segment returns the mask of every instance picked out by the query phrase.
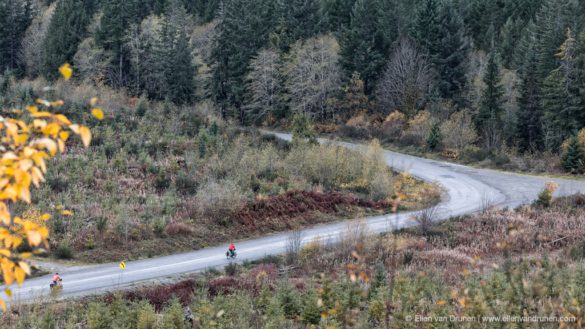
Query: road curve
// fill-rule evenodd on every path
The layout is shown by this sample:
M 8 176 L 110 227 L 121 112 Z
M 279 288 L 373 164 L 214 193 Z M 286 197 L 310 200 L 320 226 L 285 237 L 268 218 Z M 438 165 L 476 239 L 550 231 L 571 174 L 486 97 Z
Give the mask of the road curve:
M 499 207 L 514 207 L 532 201 L 550 178 L 501 172 L 492 170 L 478 169 L 465 166 L 420 158 L 384 150 L 384 158 L 388 165 L 399 171 L 407 171 L 418 178 L 440 184 L 446 193 L 438 209 L 438 219 L 445 219 L 451 217 L 480 211 L 487 204 Z M 77 297 L 101 293 L 132 285 L 139 282 L 170 277 L 185 273 L 203 271 L 209 268 L 225 266 L 228 262 L 224 255 L 227 245 L 222 245 L 190 252 L 142 260 L 127 262 L 125 270 L 121 270 L 116 263 L 106 264 L 60 273 L 63 279 L 64 287 L 60 298 Z M 237 262 L 258 259 L 270 254 L 279 254 L 285 251 L 289 234 L 285 232 L 258 238 L 236 242 L 239 256 Z M 13 296 L 10 303 L 29 302 L 47 297 L 51 275 L 27 280 L 20 288 L 13 287 Z M 412 226 L 414 212 L 393 215 L 369 217 L 364 222 L 370 232 L 380 232 Z M 318 237 L 322 240 L 334 240 L 347 230 L 348 225 L 358 220 L 350 220 L 341 222 L 319 225 L 302 230 L 303 244 Z M 556 195 L 565 195 L 585 191 L 585 181 L 565 179 L 553 179 L 560 186 Z M 342 142 L 333 142 L 352 149 L 359 149 L 365 147 L 357 144 Z M 274 133 L 278 137 L 290 140 L 290 134 Z M 320 140 L 325 143 L 330 141 Z

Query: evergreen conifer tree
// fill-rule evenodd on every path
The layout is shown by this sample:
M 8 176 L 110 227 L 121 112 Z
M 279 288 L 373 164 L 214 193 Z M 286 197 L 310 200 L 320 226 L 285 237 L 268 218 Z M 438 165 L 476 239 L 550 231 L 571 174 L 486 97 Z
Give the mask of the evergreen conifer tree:
M 455 104 L 461 107 L 466 106 L 465 94 L 467 87 L 467 63 L 469 52 L 469 45 L 464 33 L 464 26 L 460 14 L 456 11 L 455 7 L 447 2 L 441 10 L 440 49 L 439 53 L 430 55 L 439 75 L 438 88 L 442 97 L 446 99 L 452 99 Z
M 432 150 L 436 150 L 440 143 L 442 138 L 440 128 L 440 122 L 437 121 L 432 125 L 425 142 L 429 150 L 434 151 Z
M 533 150 L 542 150 L 542 122 L 541 93 L 538 79 L 537 78 L 537 60 L 534 47 L 530 47 L 529 52 L 526 56 L 526 62 L 520 73 L 521 77 L 520 93 L 518 101 L 518 108 L 516 124 L 516 137 L 518 149 L 522 152 Z
M 312 37 L 320 30 L 319 13 L 319 4 L 318 0 L 276 0 L 275 15 L 277 18 L 275 31 L 271 35 L 271 42 L 282 51 L 286 53 L 294 42 Z
M 241 123 L 245 122 L 244 102 L 246 94 L 246 88 L 245 79 L 249 70 L 248 65 L 252 57 L 266 44 L 269 32 L 272 31 L 273 1 L 269 0 L 260 0 L 256 2 L 245 0 L 226 0 L 220 12 L 220 20 L 216 30 L 212 52 L 211 69 L 211 79 L 210 83 L 212 98 L 219 108 L 222 117 L 232 116 L 238 119 Z
M 318 325 L 321 318 L 322 310 L 318 303 L 318 297 L 316 293 L 314 288 L 308 290 L 302 297 L 302 309 L 301 316 L 305 324 L 310 325 Z
M 488 149 L 495 147 L 500 142 L 502 121 L 502 114 L 503 110 L 502 103 L 503 90 L 500 84 L 500 72 L 495 51 L 492 51 L 489 56 L 485 74 L 483 80 L 485 85 L 480 102 L 479 111 L 476 118 L 476 122 L 477 130 L 483 134 L 483 139 L 485 144 Z
M 323 0 L 321 8 L 323 23 L 325 28 L 331 31 L 336 32 L 342 31 L 349 27 L 351 20 L 351 14 L 356 0 Z
M 47 35 L 42 44 L 43 60 L 41 71 L 44 76 L 50 79 L 55 79 L 58 75 L 58 68 L 63 64 L 71 61 L 77 50 L 77 46 L 86 32 L 86 29 L 89 22 L 89 15 L 83 1 L 75 0 L 58 0 L 55 11 L 48 28 Z
M 364 81 L 366 94 L 370 94 L 374 90 L 376 81 L 377 81 L 389 56 L 390 46 L 395 37 L 383 30 L 382 25 L 386 17 L 382 9 L 380 0 L 357 0 L 353 7 L 350 26 L 342 34 L 340 40 L 340 46 L 341 64 L 347 73 L 348 79 L 355 72 L 359 73 L 360 77 Z
M 177 104 L 187 104 L 194 101 L 195 81 L 196 70 L 191 53 L 191 47 L 189 43 L 189 39 L 184 29 L 173 30 L 167 32 L 171 34 L 165 38 L 166 58 L 167 67 L 164 71 L 165 83 L 165 87 L 168 99 Z
M 418 10 L 411 34 L 421 49 L 427 52 L 435 70 L 438 75 L 437 87 L 441 98 L 453 100 L 456 105 L 462 106 L 466 104 L 464 93 L 467 87 L 466 75 L 469 46 L 464 34 L 464 25 L 461 17 L 451 2 L 440 3 L 436 0 L 424 0 Z
M 543 87 L 543 98 L 542 102 L 545 113 L 544 113 L 546 140 L 547 147 L 551 150 L 555 150 L 565 140 L 576 133 L 582 126 L 585 122 L 585 115 L 581 95 L 582 91 L 579 85 L 582 80 L 582 69 L 579 68 L 577 53 L 578 47 L 576 39 L 570 29 L 568 29 L 566 39 L 562 44 L 555 56 L 560 64 L 557 68 L 553 70 L 545 80 Z
M 577 137 L 570 137 L 569 141 L 565 151 L 562 155 L 561 159 L 561 163 L 565 171 L 576 174 L 582 174 L 585 167 L 585 156 L 582 149 Z
M 0 72 L 3 72 L 7 69 L 18 69 L 22 67 L 20 59 L 21 44 L 24 34 L 32 19 L 32 5 L 30 1 L 0 0 Z
M 107 51 L 112 52 L 112 61 L 110 64 L 110 71 L 114 73 L 109 75 L 111 85 L 117 87 L 127 86 L 128 82 L 128 76 L 130 72 L 130 58 L 129 49 L 124 45 L 129 25 L 141 23 L 140 22 L 146 10 L 141 10 L 145 2 L 137 0 L 126 0 L 122 1 L 116 0 L 106 0 L 102 6 L 102 15 L 100 21 L 100 25 L 95 37 L 97 44 Z

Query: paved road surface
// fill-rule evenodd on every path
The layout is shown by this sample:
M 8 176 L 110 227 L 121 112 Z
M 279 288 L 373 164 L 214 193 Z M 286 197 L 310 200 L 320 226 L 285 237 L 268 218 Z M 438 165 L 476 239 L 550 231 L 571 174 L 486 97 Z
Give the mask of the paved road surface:
M 406 170 L 418 178 L 439 183 L 447 191 L 438 211 L 440 219 L 481 211 L 486 202 L 499 207 L 514 207 L 524 203 L 531 202 L 549 179 L 538 177 L 471 168 L 465 166 L 429 160 L 393 152 L 385 151 L 384 156 L 389 166 L 402 171 Z M 202 271 L 211 267 L 222 267 L 229 263 L 224 256 L 227 244 L 191 252 L 137 261 L 127 262 L 127 267 L 123 272 L 118 268 L 118 264 L 106 264 L 61 273 L 64 285 L 63 298 L 95 294 L 142 281 L 158 279 L 184 273 Z M 254 239 L 237 242 L 238 252 L 238 261 L 259 259 L 266 255 L 284 253 L 289 233 L 282 233 Z M 13 288 L 13 302 L 25 302 L 48 295 L 50 276 L 27 280 L 21 288 Z M 370 217 L 366 221 L 369 231 L 380 232 L 413 225 L 413 213 L 404 213 L 397 215 Z M 334 240 L 346 230 L 351 221 L 320 225 L 302 230 L 303 244 L 315 238 Z M 585 181 L 554 179 L 560 186 L 557 195 L 565 195 L 585 190 Z M 349 148 L 357 149 L 363 147 L 352 143 L 339 143 Z M 290 135 L 277 133 L 280 138 L 290 139 Z

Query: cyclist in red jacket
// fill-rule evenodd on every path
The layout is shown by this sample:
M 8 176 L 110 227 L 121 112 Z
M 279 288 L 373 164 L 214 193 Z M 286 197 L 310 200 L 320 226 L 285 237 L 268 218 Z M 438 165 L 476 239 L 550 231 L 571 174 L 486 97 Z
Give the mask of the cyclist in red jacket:
M 236 248 L 234 243 L 233 242 L 229 244 L 228 251 L 230 255 L 230 257 L 234 257 L 235 255 Z

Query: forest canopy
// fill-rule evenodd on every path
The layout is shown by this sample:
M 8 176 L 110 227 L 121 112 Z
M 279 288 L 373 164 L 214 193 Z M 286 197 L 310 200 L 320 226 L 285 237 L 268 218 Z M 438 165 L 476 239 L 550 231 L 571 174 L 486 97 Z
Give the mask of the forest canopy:
M 58 66 L 66 62 L 73 63 L 76 81 L 124 89 L 129 95 L 188 106 L 204 101 L 212 102 L 218 116 L 245 125 L 289 123 L 295 113 L 302 113 L 317 122 L 346 125 L 365 115 L 368 122 L 387 122 L 390 116 L 404 115 L 407 122 L 419 116 L 416 141 L 408 134 L 407 143 L 424 145 L 432 149 L 448 148 L 453 137 L 438 133 L 447 126 L 473 131 L 477 138 L 468 138 L 465 145 L 492 152 L 508 146 L 519 152 L 542 152 L 563 153 L 563 166 L 570 171 L 581 172 L 584 145 L 568 147 L 585 125 L 585 20 L 585 2 L 577 0 L 501 0 L 493 1 L 471 0 L 223 0 L 56 0 L 0 0 L 0 70 L 5 77 L 55 79 Z

